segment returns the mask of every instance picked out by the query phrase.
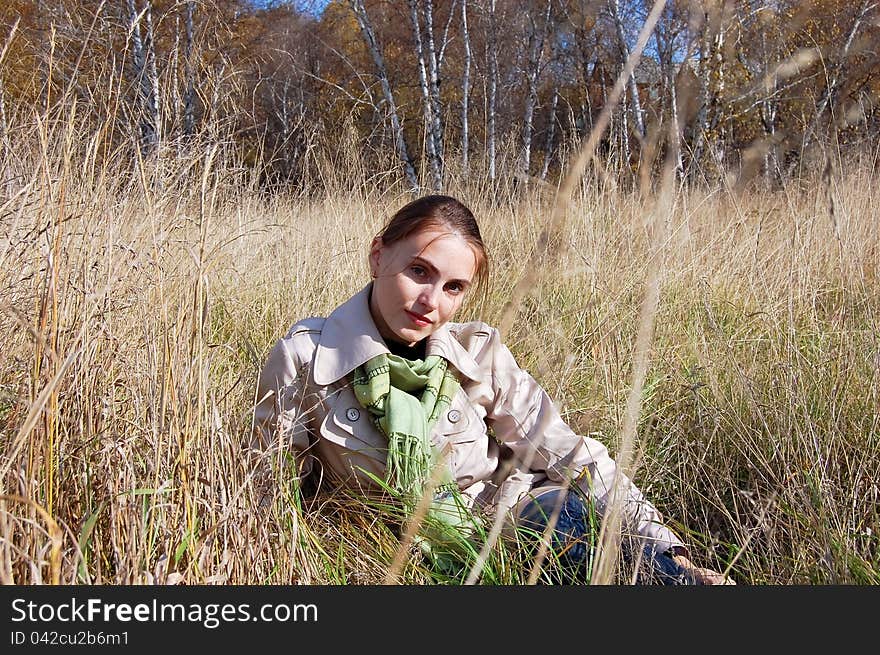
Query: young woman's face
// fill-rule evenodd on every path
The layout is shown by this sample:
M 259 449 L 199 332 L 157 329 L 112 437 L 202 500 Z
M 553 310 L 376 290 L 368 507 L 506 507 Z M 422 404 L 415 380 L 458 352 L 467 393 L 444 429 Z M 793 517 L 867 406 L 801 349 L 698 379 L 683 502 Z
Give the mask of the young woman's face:
M 370 254 L 370 265 L 374 280 L 370 303 L 371 313 L 382 337 L 411 346 L 430 335 L 451 319 L 460 307 L 466 291 L 473 281 L 477 263 L 473 248 L 459 235 L 439 227 L 431 227 L 387 246 L 377 237 L 372 244 Z

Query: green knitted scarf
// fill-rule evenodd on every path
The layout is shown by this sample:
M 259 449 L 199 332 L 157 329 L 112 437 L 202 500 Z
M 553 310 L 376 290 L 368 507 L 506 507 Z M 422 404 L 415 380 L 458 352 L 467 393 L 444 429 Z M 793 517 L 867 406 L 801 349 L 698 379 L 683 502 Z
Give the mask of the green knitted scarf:
M 449 406 L 459 387 L 459 381 L 449 369 L 447 360 L 436 355 L 413 361 L 391 354 L 380 354 L 356 369 L 353 376 L 353 388 L 358 401 L 370 414 L 376 426 L 388 439 L 386 478 L 407 500 L 417 500 L 436 460 L 436 455 L 430 443 L 430 433 L 437 420 Z
M 407 510 L 413 511 L 421 496 L 439 455 L 430 443 L 430 433 L 437 420 L 449 406 L 460 386 L 458 379 L 449 369 L 447 360 L 436 355 L 413 361 L 393 354 L 380 354 L 353 371 L 352 382 L 357 401 L 369 412 L 375 425 L 388 439 L 386 481 L 399 492 Z M 426 519 L 416 539 L 424 553 L 442 568 L 452 572 L 465 557 L 463 553 L 468 550 L 466 543 L 476 524 L 447 466 L 433 497 Z

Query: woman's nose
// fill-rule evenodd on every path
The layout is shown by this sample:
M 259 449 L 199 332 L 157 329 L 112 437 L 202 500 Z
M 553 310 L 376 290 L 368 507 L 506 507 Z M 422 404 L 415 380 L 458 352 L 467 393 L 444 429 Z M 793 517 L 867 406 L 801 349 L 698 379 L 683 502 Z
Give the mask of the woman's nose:
M 430 312 L 437 308 L 439 301 L 439 295 L 441 290 L 439 285 L 425 285 L 419 297 L 419 303 L 429 310 Z

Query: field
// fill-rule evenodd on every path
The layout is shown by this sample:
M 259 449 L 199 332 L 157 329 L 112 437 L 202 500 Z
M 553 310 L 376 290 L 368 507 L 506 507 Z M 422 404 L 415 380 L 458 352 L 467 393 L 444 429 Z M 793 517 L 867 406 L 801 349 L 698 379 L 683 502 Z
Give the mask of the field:
M 400 545 L 390 524 L 362 498 L 300 495 L 283 452 L 271 461 L 269 496 L 261 498 L 247 449 L 257 374 L 270 347 L 296 319 L 325 314 L 366 283 L 368 241 L 409 195 L 347 162 L 327 162 L 322 195 L 267 194 L 219 148 L 169 164 L 142 163 L 133 175 L 67 125 L 38 125 L 27 146 L 6 153 L 0 201 L 0 493 L 0 578 L 5 583 L 357 584 L 384 581 Z M 871 155 L 833 159 L 828 170 L 774 190 L 758 186 L 670 187 L 665 203 L 586 173 L 544 252 L 534 250 L 557 202 L 553 188 L 528 185 L 496 192 L 484 183 L 451 181 L 449 191 L 474 209 L 490 251 L 492 276 L 486 294 L 467 301 L 460 320 L 476 317 L 500 325 L 515 286 L 527 274 L 536 276 L 526 296 L 514 305 L 506 341 L 519 362 L 543 383 L 574 430 L 599 436 L 615 452 L 633 452 L 633 479 L 689 543 L 696 563 L 728 572 L 740 584 L 880 584 L 880 333 L 880 261 L 876 159 Z M 499 546 L 483 582 L 523 583 L 530 567 Z M 406 583 L 447 583 L 410 557 L 400 573 Z

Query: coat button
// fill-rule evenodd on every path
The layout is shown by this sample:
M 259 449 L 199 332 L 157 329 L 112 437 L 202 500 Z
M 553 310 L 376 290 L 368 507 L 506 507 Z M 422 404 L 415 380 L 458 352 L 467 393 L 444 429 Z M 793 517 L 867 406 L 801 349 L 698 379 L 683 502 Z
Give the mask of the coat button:
M 360 410 L 356 408 L 352 407 L 347 410 L 346 416 L 349 421 L 357 421 L 360 416 Z
M 453 409 L 448 412 L 447 419 L 452 423 L 456 423 L 460 420 L 461 416 L 461 411 Z

